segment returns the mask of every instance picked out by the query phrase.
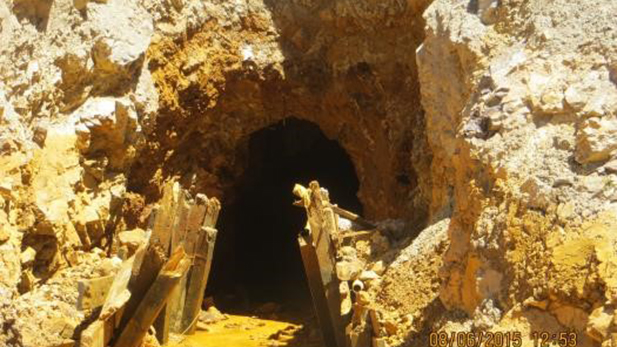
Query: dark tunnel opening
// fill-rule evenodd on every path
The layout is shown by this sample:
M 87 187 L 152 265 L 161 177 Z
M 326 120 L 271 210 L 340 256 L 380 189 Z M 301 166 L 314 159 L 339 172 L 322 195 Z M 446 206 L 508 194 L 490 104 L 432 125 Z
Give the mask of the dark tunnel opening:
M 316 124 L 294 118 L 290 118 L 251 134 L 248 142 L 248 165 L 243 177 L 237 182 L 231 193 L 231 197 L 224 202 L 217 227 L 219 232 L 215 249 L 212 270 L 205 295 L 213 297 L 216 306 L 225 312 L 251 315 L 258 314 L 259 307 L 265 303 L 274 302 L 285 310 L 308 312 L 312 308 L 311 299 L 297 242 L 297 234 L 304 228 L 306 218 L 304 210 L 291 205 L 295 199 L 291 191 L 296 182 L 307 186 L 311 180 L 318 180 L 330 193 L 331 200 L 343 207 L 361 214 L 362 207 L 357 197 L 359 184 L 352 161 L 342 147 L 335 141 L 327 139 Z

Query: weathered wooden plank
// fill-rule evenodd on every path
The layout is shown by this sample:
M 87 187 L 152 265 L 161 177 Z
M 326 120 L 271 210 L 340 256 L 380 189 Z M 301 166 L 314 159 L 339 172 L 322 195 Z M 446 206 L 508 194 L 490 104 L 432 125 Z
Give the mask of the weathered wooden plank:
M 203 222 L 203 226 L 215 228 L 218 217 L 221 207 L 220 202 L 215 198 L 210 198 L 208 201 L 208 206 L 207 210 L 206 215 Z
M 350 220 L 364 228 L 373 229 L 377 228 L 374 224 L 351 212 L 339 207 L 336 205 L 330 205 L 330 206 L 334 212 L 335 213 L 344 218 Z
M 163 251 L 169 255 L 171 243 L 171 232 L 176 214 L 176 206 L 182 191 L 178 182 L 170 182 L 163 187 L 163 196 L 159 204 L 159 208 L 152 229 L 152 242 L 159 245 Z
M 108 292 L 105 302 L 101 311 L 100 318 L 105 319 L 112 316 L 115 313 L 124 309 L 131 296 L 129 289 L 131 278 L 140 272 L 150 237 L 150 232 L 147 232 L 146 236 L 146 240 L 144 244 L 139 246 L 134 255 L 124 261 L 118 273 L 116 274 L 112 285 Z M 117 316 L 120 318 L 121 314 Z
M 190 201 L 190 197 L 187 191 L 181 190 L 178 195 L 178 200 L 175 213 L 174 222 L 171 231 L 171 249 L 174 249 L 181 245 L 183 245 L 186 238 L 188 220 L 188 216 L 192 207 L 192 202 Z
M 188 215 L 187 224 L 187 231 L 185 243 L 187 253 L 191 258 L 194 255 L 200 241 L 200 230 L 204 221 L 208 206 L 208 200 L 206 196 L 202 194 L 197 194 L 194 205 L 191 208 Z
M 313 298 L 313 300 L 325 341 L 329 347 L 344 347 L 346 343 L 345 332 L 345 322 L 347 318 L 341 316 L 341 304 L 342 300 L 339 290 L 340 282 L 336 276 L 335 259 L 336 252 L 331 236 L 339 231 L 327 194 L 323 194 L 318 182 L 312 181 L 307 189 L 298 185 L 294 189 L 294 193 L 301 197 L 308 216 L 309 233 L 300 237 L 301 252 Z
M 339 346 L 337 341 L 336 332 L 333 328 L 334 324 L 330 315 L 328 302 L 321 278 L 321 274 L 316 254 L 313 248 L 303 236 L 299 234 L 298 241 L 305 270 L 317 318 L 324 340 L 326 347 L 334 347 Z
M 169 252 L 171 240 L 171 234 L 170 229 L 173 225 L 174 211 L 180 193 L 180 189 L 178 183 L 169 183 L 165 186 L 163 196 L 151 215 L 149 224 L 149 231 L 151 232 L 150 241 L 146 250 L 143 256 L 143 261 L 139 272 L 133 274 L 130 280 L 129 289 L 132 295 L 126 306 L 126 313 L 123 317 L 119 325 L 119 330 L 124 330 L 128 323 L 128 320 L 133 316 L 145 295 L 154 282 L 163 265 L 169 258 Z M 159 330 L 165 332 L 164 328 Z M 163 336 L 156 337 L 165 337 L 163 332 Z
M 169 337 L 169 332 L 177 333 L 181 333 L 179 321 L 181 320 L 186 288 L 187 277 L 185 273 L 180 280 L 180 284 L 174 289 L 167 304 L 162 311 L 155 323 L 155 327 L 158 327 L 157 332 L 159 331 L 157 338 L 161 344 L 167 344 Z M 194 209 L 193 201 L 190 201 L 190 197 L 188 191 L 182 190 L 179 195 L 179 200 L 177 204 L 177 209 L 172 230 L 171 245 L 173 250 L 179 246 L 183 246 L 186 250 L 186 240 L 188 233 L 189 216 Z
M 178 217 L 178 206 L 184 203 L 186 196 L 185 192 L 181 188 L 178 182 L 169 183 L 164 187 L 163 198 L 161 202 L 162 208 L 159 216 L 153 228 L 153 233 L 155 236 L 155 242 L 158 242 L 163 252 L 169 254 L 170 250 L 174 249 L 172 243 L 178 243 L 179 235 L 175 228 Z M 154 325 L 158 341 L 162 344 L 167 344 L 169 337 L 169 319 L 170 311 L 164 306 L 160 315 L 155 320 Z
M 106 347 L 105 332 L 105 321 L 101 320 L 97 320 L 91 324 L 84 330 L 81 332 L 80 339 L 80 347 Z
M 371 222 L 361 217 L 354 213 L 344 209 L 334 204 L 330 204 L 331 209 L 332 207 L 333 212 L 340 216 L 353 222 L 364 228 L 371 229 L 376 229 L 376 226 Z M 295 201 L 292 205 L 299 207 L 304 207 L 304 201 Z
M 216 223 L 220 209 L 220 203 L 216 198 L 208 199 L 204 196 L 200 200 L 206 204 L 205 214 L 199 232 L 194 233 L 199 236 L 194 239 L 193 265 L 188 274 L 187 288 L 180 327 L 181 332 L 195 333 L 195 321 L 200 311 L 203 301 L 203 297 L 210 271 L 217 231 L 213 228 Z
M 114 344 L 115 347 L 132 347 L 137 346 L 141 342 L 168 299 L 174 287 L 178 285 L 181 277 L 187 271 L 190 264 L 182 247 L 178 247 L 161 269 L 154 282 L 147 292 L 137 309 L 135 313 L 129 321 Z
M 204 294 L 210 272 L 217 232 L 216 228 L 204 227 L 201 230 L 201 240 L 199 248 L 195 254 L 194 263 L 190 273 L 182 323 L 182 327 L 190 333 L 194 333 L 196 324 L 195 323 L 202 306 Z
M 177 235 L 176 242 L 187 250 L 187 255 L 192 261 L 198 239 L 200 235 L 198 231 L 202 224 L 206 214 L 208 198 L 202 194 L 198 194 L 194 201 L 186 202 L 187 208 L 182 215 L 176 217 L 176 228 L 173 232 Z M 182 278 L 179 286 L 176 287 L 170 298 L 168 305 L 163 312 L 166 318 L 167 325 L 161 327 L 174 333 L 179 334 L 186 332 L 182 324 L 183 313 L 185 304 L 188 282 L 188 277 L 191 271 L 190 269 Z M 167 335 L 159 337 L 159 342 L 163 343 L 167 343 Z M 186 195 L 188 199 L 188 192 Z

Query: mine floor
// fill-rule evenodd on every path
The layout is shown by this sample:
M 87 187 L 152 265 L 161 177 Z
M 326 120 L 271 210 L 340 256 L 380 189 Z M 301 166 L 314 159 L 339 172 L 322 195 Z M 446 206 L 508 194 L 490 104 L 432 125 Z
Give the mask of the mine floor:
M 314 317 L 311 311 L 301 310 L 289 310 L 283 312 L 263 314 L 259 317 L 236 314 L 225 314 L 226 319 L 211 324 L 201 325 L 196 333 L 175 344 L 170 344 L 171 347 L 219 347 L 223 346 L 232 347 L 316 347 L 323 346 L 321 335 Z

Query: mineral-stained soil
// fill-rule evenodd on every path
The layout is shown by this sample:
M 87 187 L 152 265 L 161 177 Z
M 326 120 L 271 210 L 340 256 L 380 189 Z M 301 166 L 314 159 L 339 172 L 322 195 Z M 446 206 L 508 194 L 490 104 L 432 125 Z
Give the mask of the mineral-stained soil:
M 135 246 L 167 181 L 179 182 L 187 190 L 227 200 L 247 167 L 250 134 L 293 117 L 316 124 L 327 138 L 338 142 L 354 164 L 364 216 L 378 224 L 376 235 L 347 245 L 345 256 L 362 260 L 363 268 L 376 274 L 368 291 L 372 304 L 383 314 L 389 345 L 426 346 L 430 332 L 522 332 L 524 346 L 532 346 L 532 332 L 576 332 L 579 346 L 617 346 L 617 94 L 617 2 L 609 0 L 570 1 L 562 0 L 287 0 L 205 1 L 199 0 L 16 0 L 0 2 L 0 295 L 0 346 L 69 347 L 97 313 L 77 309 L 77 281 L 109 275 Z

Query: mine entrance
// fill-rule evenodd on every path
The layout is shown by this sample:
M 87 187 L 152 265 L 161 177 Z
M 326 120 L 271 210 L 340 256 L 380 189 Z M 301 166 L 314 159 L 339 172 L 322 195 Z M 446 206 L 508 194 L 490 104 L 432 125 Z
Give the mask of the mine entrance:
M 294 199 L 292 189 L 295 183 L 306 185 L 312 180 L 316 180 L 329 189 L 331 199 L 351 210 L 361 213 L 361 205 L 357 198 L 359 183 L 351 160 L 337 142 L 326 138 L 317 125 L 310 122 L 291 118 L 253 133 L 248 140 L 248 165 L 243 176 L 226 197 L 217 226 L 219 233 L 206 295 L 214 298 L 216 306 L 224 312 L 249 315 L 271 314 L 273 305 L 281 315 L 278 319 L 294 319 L 293 315 L 285 316 L 286 312 L 295 312 L 296 316 L 309 316 L 312 312 L 311 299 L 298 246 L 297 235 L 304 227 L 307 218 L 303 209 L 292 206 Z M 260 309 L 267 303 L 272 303 L 268 309 Z

